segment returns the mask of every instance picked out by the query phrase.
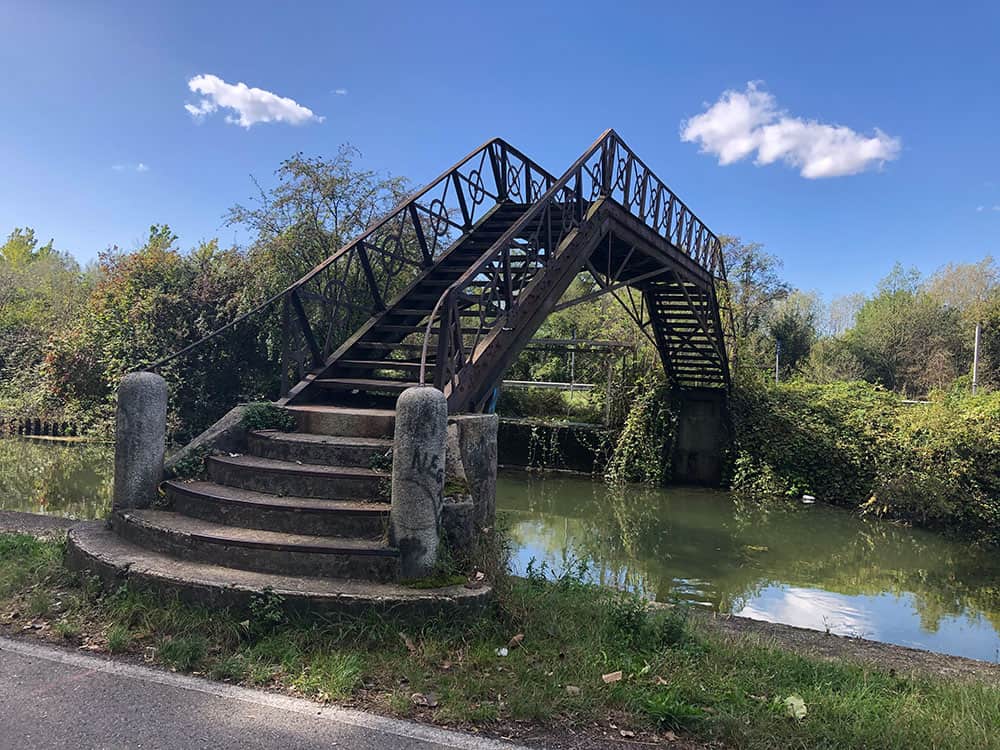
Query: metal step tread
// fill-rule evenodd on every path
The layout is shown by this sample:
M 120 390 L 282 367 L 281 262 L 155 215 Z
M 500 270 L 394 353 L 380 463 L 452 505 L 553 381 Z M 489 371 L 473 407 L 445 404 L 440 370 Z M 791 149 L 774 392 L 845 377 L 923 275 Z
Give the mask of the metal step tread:
M 419 384 L 414 381 L 407 381 L 351 378 L 318 378 L 312 381 L 316 386 L 341 390 L 404 390 Z

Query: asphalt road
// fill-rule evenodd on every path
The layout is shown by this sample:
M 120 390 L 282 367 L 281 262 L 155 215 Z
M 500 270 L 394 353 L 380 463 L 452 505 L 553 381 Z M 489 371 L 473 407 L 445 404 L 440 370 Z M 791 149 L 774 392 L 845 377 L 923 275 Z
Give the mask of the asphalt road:
M 485 748 L 491 750 L 518 750 L 513 745 L 360 712 L 321 706 L 312 702 L 223 684 L 17 640 L 0 638 L 0 750 L 40 750 L 72 748 L 83 750 L 116 750 L 139 748 L 146 750 L 268 750 L 328 748 L 424 750 Z

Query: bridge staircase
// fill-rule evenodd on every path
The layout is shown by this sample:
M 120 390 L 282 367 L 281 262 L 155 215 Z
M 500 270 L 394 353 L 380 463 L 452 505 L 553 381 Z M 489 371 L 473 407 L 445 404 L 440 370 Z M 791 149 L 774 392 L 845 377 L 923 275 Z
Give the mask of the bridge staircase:
M 668 380 L 677 391 L 727 393 L 730 379 L 716 284 L 726 276 L 719 240 L 611 130 L 606 132 L 558 178 L 500 139 L 485 143 L 286 289 L 222 329 L 155 364 L 153 370 L 252 316 L 281 307 L 281 396 L 277 404 L 295 417 L 294 431 L 252 431 L 236 449 L 214 452 L 201 476 L 164 482 L 162 503 L 154 508 L 115 510 L 109 526 L 78 527 L 71 532 L 68 556 L 77 567 L 97 572 L 109 582 L 131 579 L 215 605 L 241 606 L 267 589 L 313 610 L 354 611 L 379 607 L 386 611 L 415 612 L 432 604 L 460 609 L 479 604 L 489 592 L 481 587 L 418 590 L 399 585 L 398 552 L 388 542 L 388 466 L 396 397 L 405 389 L 422 383 L 444 391 L 452 415 L 483 411 L 507 368 L 551 312 L 601 294 L 613 294 L 660 353 Z M 563 299 L 570 285 L 582 272 L 590 275 L 595 291 L 577 300 Z

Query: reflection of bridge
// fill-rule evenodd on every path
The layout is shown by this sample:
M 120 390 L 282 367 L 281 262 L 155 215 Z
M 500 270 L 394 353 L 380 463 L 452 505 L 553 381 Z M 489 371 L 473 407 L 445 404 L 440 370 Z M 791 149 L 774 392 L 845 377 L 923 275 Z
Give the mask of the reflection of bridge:
M 417 382 L 431 383 L 446 393 L 451 412 L 482 411 L 497 381 L 580 272 L 592 275 L 595 289 L 574 302 L 612 293 L 659 350 L 669 380 L 678 390 L 727 389 L 729 377 L 715 282 L 726 277 L 719 240 L 611 130 L 602 135 L 558 180 L 502 140 L 492 140 L 461 161 L 285 291 L 285 383 L 299 382 L 284 394 L 289 405 L 346 401 L 373 406 Z

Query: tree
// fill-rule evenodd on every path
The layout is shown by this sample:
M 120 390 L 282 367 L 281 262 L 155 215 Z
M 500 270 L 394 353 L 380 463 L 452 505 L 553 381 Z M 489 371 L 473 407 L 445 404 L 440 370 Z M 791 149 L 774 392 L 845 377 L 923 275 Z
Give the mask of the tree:
M 227 224 L 243 226 L 255 236 L 248 251 L 252 261 L 258 268 L 257 275 L 269 291 L 280 289 L 301 276 L 346 244 L 402 200 L 406 193 L 408 182 L 403 178 L 383 175 L 356 167 L 359 151 L 348 145 L 342 145 L 333 159 L 305 156 L 300 153 L 284 161 L 276 172 L 278 183 L 268 191 L 258 184 L 258 199 L 252 206 L 237 204 L 228 211 Z
M 11 266 L 23 266 L 35 260 L 46 257 L 54 253 L 53 240 L 40 247 L 33 228 L 15 228 L 10 234 L 4 244 L 0 246 L 0 260 Z
M 970 320 L 975 321 L 981 319 L 988 307 L 990 302 L 1000 290 L 1000 268 L 990 255 L 977 263 L 959 264 L 949 263 L 937 270 L 927 281 L 925 285 L 926 291 L 943 306 L 959 310 Z
M 177 249 L 177 238 L 166 225 L 153 225 L 143 246 L 128 254 L 114 247 L 100 256 L 100 278 L 76 324 L 61 332 L 51 343 L 44 367 L 50 391 L 84 422 L 109 422 L 114 393 L 122 375 L 175 352 L 227 324 L 252 304 L 247 292 L 254 287 L 251 268 L 244 254 L 235 249 L 221 250 L 216 240 L 207 241 L 186 254 Z M 238 329 L 233 329 L 168 364 L 162 371 L 171 387 L 171 431 L 177 438 L 186 438 L 212 422 L 237 402 L 274 394 L 277 369 L 263 340 L 261 320 L 250 320 Z
M 824 335 L 833 336 L 841 336 L 854 325 L 857 314 L 866 301 L 865 295 L 860 293 L 854 293 L 834 298 L 826 307 L 826 318 L 822 327 Z
M 728 282 L 727 287 L 723 290 L 722 299 L 728 301 L 732 315 L 733 338 L 736 350 L 733 358 L 740 364 L 747 364 L 754 368 L 767 368 L 774 357 L 773 340 L 767 326 L 774 304 L 787 297 L 791 291 L 790 286 L 779 277 L 778 272 L 782 264 L 776 256 L 766 253 L 760 243 L 745 243 L 738 237 L 721 237 L 721 241 L 726 265 Z
M 59 405 L 46 397 L 44 389 L 39 387 L 38 368 L 43 359 L 48 339 L 56 332 L 72 324 L 77 318 L 91 286 L 90 276 L 82 272 L 76 262 L 68 255 L 55 250 L 51 241 L 39 248 L 34 229 L 16 228 L 0 248 L 0 416 L 48 417 L 58 413 Z
M 958 310 L 943 305 L 933 296 L 923 290 L 919 274 L 913 269 L 908 270 L 897 264 L 887 277 L 880 282 L 877 295 L 865 303 L 858 313 L 855 327 L 848 332 L 845 339 L 851 351 L 862 365 L 866 379 L 910 395 L 923 395 L 935 388 L 945 387 L 957 376 L 968 371 L 969 353 L 967 337 L 963 335 L 962 317 Z
M 768 329 L 772 338 L 780 348 L 780 372 L 785 377 L 798 370 L 808 357 L 816 338 L 816 322 L 818 315 L 818 301 L 815 295 L 796 290 L 787 297 L 775 303 L 769 319 Z

